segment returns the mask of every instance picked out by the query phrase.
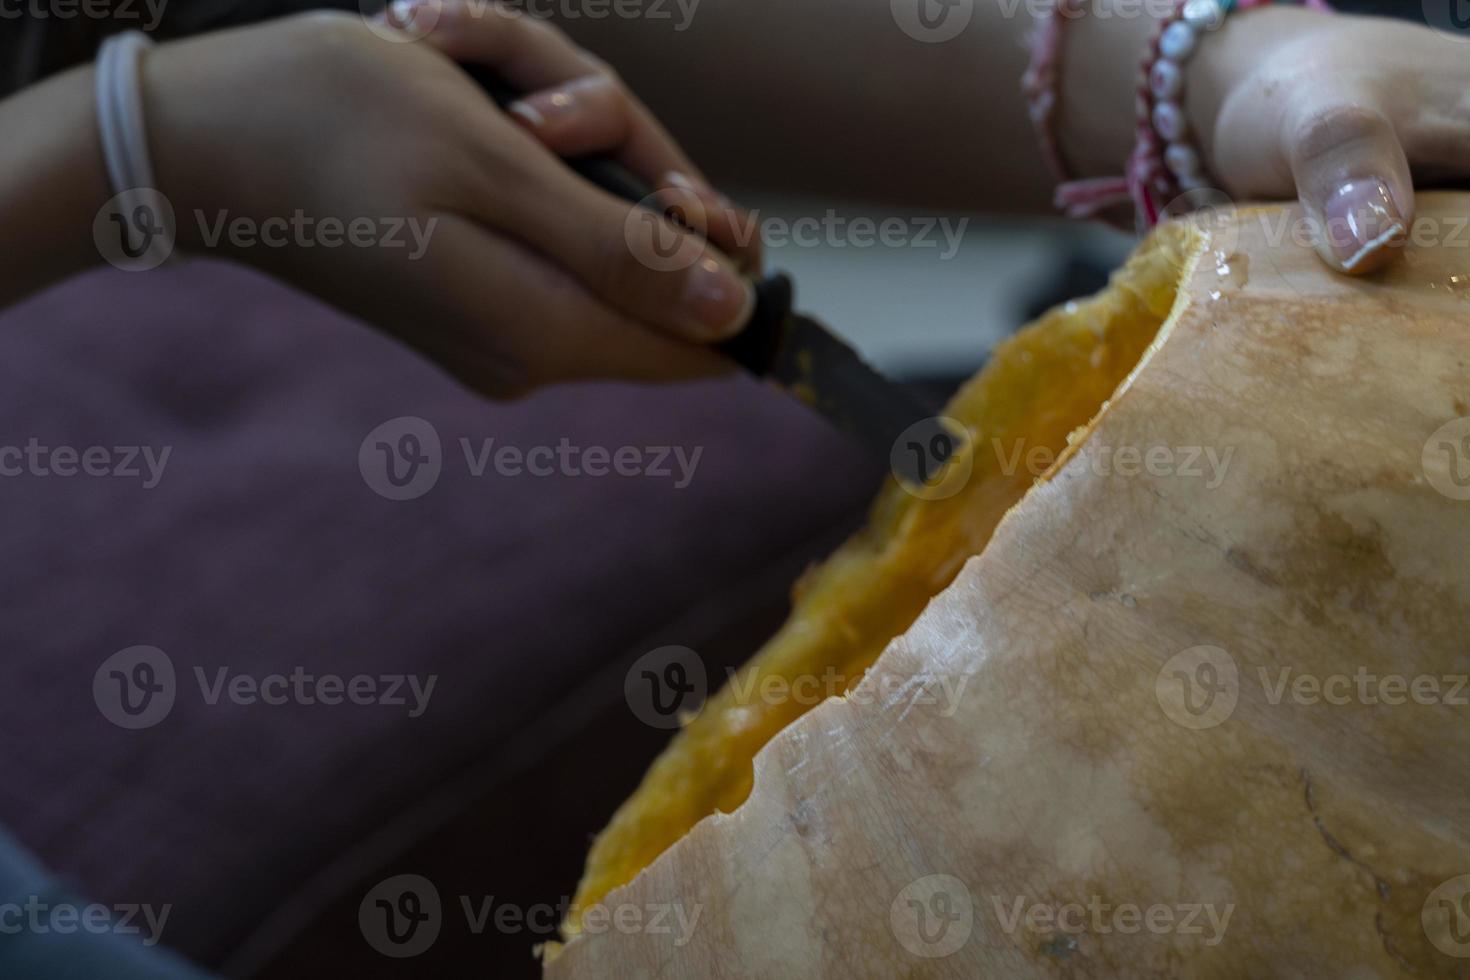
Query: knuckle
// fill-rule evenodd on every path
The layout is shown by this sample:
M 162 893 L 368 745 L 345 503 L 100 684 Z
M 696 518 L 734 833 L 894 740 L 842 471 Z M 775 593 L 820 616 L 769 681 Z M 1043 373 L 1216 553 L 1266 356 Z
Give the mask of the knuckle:
M 644 290 L 647 277 L 646 271 L 637 258 L 635 242 L 620 229 L 619 233 L 603 236 L 596 259 L 594 287 L 597 293 L 617 305 L 626 306 L 636 301 Z
M 1391 125 L 1383 115 L 1375 110 L 1359 105 L 1343 104 L 1320 107 L 1305 114 L 1296 124 L 1294 136 L 1295 151 L 1299 158 L 1309 161 L 1337 152 L 1347 145 L 1371 141 L 1393 133 Z

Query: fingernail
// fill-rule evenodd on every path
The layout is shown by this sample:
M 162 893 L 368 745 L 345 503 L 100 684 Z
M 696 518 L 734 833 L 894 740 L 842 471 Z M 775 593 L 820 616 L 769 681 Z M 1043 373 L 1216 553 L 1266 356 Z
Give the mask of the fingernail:
M 425 35 L 433 31 L 451 28 L 459 15 L 460 5 L 446 0 L 395 0 L 388 7 L 388 22 L 404 30 Z
M 1343 185 L 1326 204 L 1324 211 L 1327 243 L 1345 271 L 1352 272 L 1362 268 L 1385 250 L 1402 244 L 1407 234 L 1407 224 L 1386 183 L 1379 179 L 1354 180 Z
M 520 119 L 534 129 L 540 128 L 545 125 L 546 120 L 542 113 L 528 103 L 523 100 L 519 100 L 510 104 L 507 108 L 508 113 Z
M 577 89 L 582 86 L 578 83 L 572 83 L 562 88 L 549 92 L 542 92 L 515 104 L 522 108 L 517 114 L 538 128 L 576 113 L 581 104 Z
M 716 341 L 737 334 L 747 323 L 754 309 L 756 299 L 753 285 L 719 260 L 707 255 L 690 269 L 686 281 L 683 308 L 701 333 Z
M 721 194 L 705 181 L 691 176 L 682 172 L 671 170 L 663 175 L 662 180 L 665 185 L 672 188 L 685 191 L 699 196 L 721 208 L 733 211 L 734 205 L 728 198 Z

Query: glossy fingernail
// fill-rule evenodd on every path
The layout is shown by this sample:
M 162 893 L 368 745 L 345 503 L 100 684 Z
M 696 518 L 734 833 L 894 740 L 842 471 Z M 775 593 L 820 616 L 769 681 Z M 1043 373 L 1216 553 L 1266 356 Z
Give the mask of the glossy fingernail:
M 395 0 L 387 7 L 387 18 L 389 23 L 402 29 L 409 30 L 421 29 L 426 31 L 435 25 L 430 22 L 429 15 L 433 14 L 433 18 L 436 22 L 440 13 L 439 4 L 433 0 Z M 434 10 L 427 9 L 432 5 Z
M 546 120 L 542 113 L 524 100 L 518 100 L 507 106 L 507 112 L 527 124 L 531 129 L 538 129 L 546 125 Z
M 721 194 L 705 181 L 682 172 L 670 170 L 662 176 L 662 183 L 671 188 L 688 192 L 700 197 L 717 207 L 727 210 L 734 210 L 734 205 L 728 198 Z
M 689 270 L 686 280 L 682 309 L 701 335 L 713 340 L 725 339 L 739 332 L 749 320 L 754 308 L 756 299 L 753 285 L 728 266 L 712 256 L 706 255 Z
M 522 116 L 538 128 L 578 114 L 586 105 L 583 95 L 585 91 L 605 83 L 599 77 L 589 77 L 573 81 L 557 89 L 537 93 L 515 104 L 522 107 Z
M 1365 268 L 1385 250 L 1402 245 L 1407 235 L 1407 223 L 1387 184 L 1378 178 L 1346 182 L 1324 206 L 1325 232 L 1328 246 L 1345 271 L 1352 272 Z

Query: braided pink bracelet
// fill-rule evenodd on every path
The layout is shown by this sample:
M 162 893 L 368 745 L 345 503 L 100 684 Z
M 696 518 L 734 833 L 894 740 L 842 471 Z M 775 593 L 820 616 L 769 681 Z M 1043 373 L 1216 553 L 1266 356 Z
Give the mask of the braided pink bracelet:
M 1022 80 L 1022 86 L 1044 159 L 1059 185 L 1072 181 L 1072 172 L 1065 159 L 1055 134 L 1055 113 L 1059 99 L 1063 33 L 1063 27 L 1066 21 L 1082 15 L 1082 0 L 1058 0 L 1051 14 L 1041 21 L 1032 44 L 1032 61 Z
M 1059 95 L 1063 21 L 1081 16 L 1081 0 L 1059 0 L 1051 16 L 1044 22 L 1033 49 L 1033 62 L 1022 83 L 1045 156 L 1057 178 L 1056 206 L 1072 218 L 1092 217 L 1113 206 L 1133 202 L 1140 230 L 1155 226 L 1170 203 L 1186 192 L 1207 187 L 1198 149 L 1192 144 L 1183 104 L 1184 68 L 1196 49 L 1201 35 L 1218 29 L 1232 9 L 1250 9 L 1270 4 L 1271 0 L 1179 0 L 1172 14 L 1157 25 L 1141 65 L 1137 95 L 1136 146 L 1121 177 L 1073 180 L 1055 135 L 1054 120 Z M 1306 7 L 1330 13 L 1327 0 L 1303 0 Z

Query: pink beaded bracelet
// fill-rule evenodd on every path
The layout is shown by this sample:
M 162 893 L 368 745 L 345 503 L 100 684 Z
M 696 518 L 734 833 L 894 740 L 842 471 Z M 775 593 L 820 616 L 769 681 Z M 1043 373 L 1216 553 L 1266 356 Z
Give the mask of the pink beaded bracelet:
M 1137 96 L 1136 143 L 1122 177 L 1073 180 L 1053 130 L 1059 95 L 1063 21 L 1081 16 L 1081 0 L 1059 0 L 1051 15 L 1042 25 L 1033 48 L 1033 62 L 1022 83 L 1045 156 L 1057 178 L 1056 206 L 1071 217 L 1084 218 L 1121 204 L 1133 202 L 1140 230 L 1156 225 L 1170 203 L 1184 194 L 1209 187 L 1198 149 L 1194 146 L 1183 106 L 1184 69 L 1197 48 L 1201 35 L 1218 29 L 1233 9 L 1249 9 L 1269 4 L 1272 0 L 1179 0 L 1173 12 L 1158 25 L 1141 64 Z M 1331 12 L 1327 0 L 1303 0 L 1307 8 Z

